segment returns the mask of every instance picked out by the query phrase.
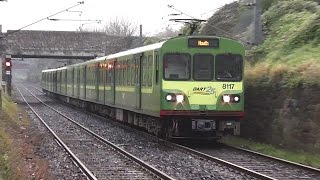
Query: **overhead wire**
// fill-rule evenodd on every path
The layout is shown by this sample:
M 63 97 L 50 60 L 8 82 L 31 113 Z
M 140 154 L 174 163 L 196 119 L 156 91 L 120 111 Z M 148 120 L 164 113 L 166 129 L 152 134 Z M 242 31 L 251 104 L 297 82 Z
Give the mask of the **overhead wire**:
M 69 11 L 68 10 L 78 6 L 84 4 L 84 1 L 79 1 L 81 2 L 77 2 L 77 4 L 65 9 L 58 12 L 50 15 L 41 19 L 31 23 L 18 29 L 5 34 L 5 35 L 0 37 L 0 39 L 1 39 L 17 32 L 21 31 L 21 30 L 37 23 L 50 18 L 51 17 L 61 13 L 65 11 Z
M 231 33 L 227 33 L 226 31 L 215 26 L 209 23 L 207 23 L 207 25 L 221 32 L 222 34 L 230 36 L 230 37 L 235 38 Z M 168 7 L 173 9 L 191 18 L 196 19 L 195 17 L 188 14 L 180 10 L 179 10 L 172 5 L 168 5 Z

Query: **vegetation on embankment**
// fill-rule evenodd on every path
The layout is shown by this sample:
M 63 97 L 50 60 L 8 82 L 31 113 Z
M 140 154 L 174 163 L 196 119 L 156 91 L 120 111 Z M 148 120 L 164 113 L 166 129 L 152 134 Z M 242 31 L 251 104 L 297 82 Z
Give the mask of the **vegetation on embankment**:
M 317 2 L 305 0 L 272 0 L 264 9 L 262 20 L 264 24 L 265 33 L 265 39 L 263 43 L 248 51 L 248 55 L 245 72 L 246 76 L 246 90 L 245 109 L 247 115 L 242 124 L 242 136 L 268 143 L 285 148 L 289 148 L 299 151 L 307 151 L 316 153 L 320 153 L 320 121 L 319 123 L 320 112 L 320 6 Z
M 316 86 L 320 87 L 320 82 L 318 78 L 320 74 L 320 5 L 316 2 L 305 0 L 273 0 L 263 9 L 267 10 L 263 14 L 262 19 L 265 31 L 265 38 L 264 43 L 254 48 L 250 51 L 248 51 L 248 63 L 246 65 L 246 72 L 247 82 L 249 85 L 260 86 L 268 86 L 272 83 L 277 83 L 281 86 L 291 88 Z
M 23 162 L 25 160 L 21 156 L 23 149 L 18 149 L 15 143 L 19 143 L 15 137 L 17 133 L 21 133 L 24 127 L 24 126 L 28 126 L 28 122 L 22 118 L 21 113 L 19 116 L 19 111 L 15 103 L 9 100 L 6 96 L 2 96 L 2 111 L 0 117 L 0 179 L 21 179 L 26 178 L 25 170 L 26 168 L 22 166 L 21 161 Z

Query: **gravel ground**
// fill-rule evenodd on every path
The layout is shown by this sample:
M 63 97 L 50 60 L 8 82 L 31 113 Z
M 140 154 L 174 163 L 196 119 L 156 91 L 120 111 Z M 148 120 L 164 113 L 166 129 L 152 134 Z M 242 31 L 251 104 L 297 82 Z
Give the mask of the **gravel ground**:
M 32 120 L 31 128 L 30 130 L 34 136 L 37 136 L 40 144 L 37 149 L 35 153 L 44 159 L 48 160 L 48 169 L 50 175 L 55 176 L 49 178 L 62 180 L 69 179 L 88 179 L 72 161 L 68 154 L 60 147 L 54 139 L 52 135 L 49 134 L 49 132 L 40 121 L 34 114 L 25 104 L 21 104 L 23 100 L 18 92 L 14 90 L 13 97 L 17 103 L 19 103 L 21 107 L 25 109 L 25 110 L 29 115 Z
M 251 153 L 248 153 L 230 148 L 225 147 L 217 148 L 199 148 L 198 146 L 197 150 L 206 154 L 208 154 L 233 163 L 263 174 L 267 174 L 270 177 L 277 179 L 320 179 L 319 173 L 312 172 L 295 166 L 290 165 L 277 161 L 262 157 L 255 155 Z
M 182 152 L 173 149 L 162 145 L 157 141 L 143 136 L 116 126 L 114 124 L 107 121 L 103 121 L 99 118 L 95 117 L 84 111 L 73 109 L 60 104 L 51 103 L 51 105 L 71 118 L 88 127 L 93 131 L 124 149 L 147 163 L 175 178 L 176 179 L 254 179 L 254 178 L 229 168 L 207 160 Z M 46 102 L 52 101 L 46 97 L 42 96 L 41 99 Z M 35 94 L 39 95 L 40 93 L 33 90 Z

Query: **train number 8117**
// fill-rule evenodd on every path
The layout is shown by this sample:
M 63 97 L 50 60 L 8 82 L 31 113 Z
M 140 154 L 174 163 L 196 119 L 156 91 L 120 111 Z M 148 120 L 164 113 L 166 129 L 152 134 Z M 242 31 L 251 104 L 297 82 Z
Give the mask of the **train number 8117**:
M 222 87 L 224 89 L 234 89 L 234 84 L 223 84 Z

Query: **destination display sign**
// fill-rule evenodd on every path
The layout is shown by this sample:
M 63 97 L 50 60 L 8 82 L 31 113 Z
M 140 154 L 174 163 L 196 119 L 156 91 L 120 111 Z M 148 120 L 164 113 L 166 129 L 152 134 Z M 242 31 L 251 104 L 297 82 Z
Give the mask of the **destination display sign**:
M 191 47 L 208 48 L 219 48 L 219 39 L 214 38 L 216 39 L 199 38 L 189 38 L 188 41 L 188 46 Z

